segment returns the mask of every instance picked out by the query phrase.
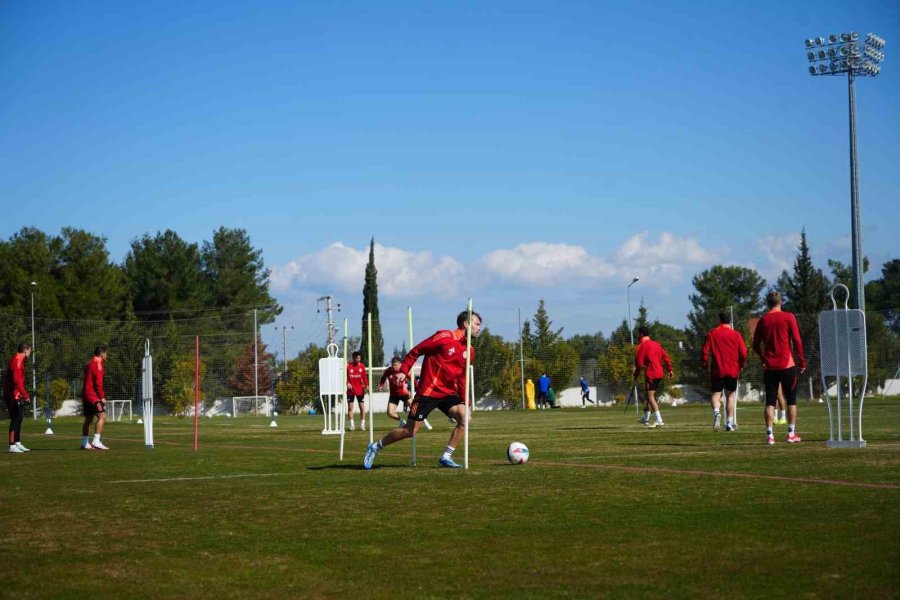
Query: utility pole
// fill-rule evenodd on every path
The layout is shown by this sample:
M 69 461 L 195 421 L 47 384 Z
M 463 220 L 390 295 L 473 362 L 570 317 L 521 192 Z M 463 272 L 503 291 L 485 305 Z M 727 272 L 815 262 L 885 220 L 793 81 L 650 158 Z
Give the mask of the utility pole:
M 333 313 L 335 310 L 339 312 L 341 311 L 341 306 L 339 303 L 333 306 L 332 303 L 333 298 L 329 295 L 326 295 L 317 299 L 317 314 L 325 310 L 327 317 L 327 342 L 326 347 L 335 344 L 337 330 L 333 320 Z M 320 303 L 324 302 L 324 308 L 321 308 Z

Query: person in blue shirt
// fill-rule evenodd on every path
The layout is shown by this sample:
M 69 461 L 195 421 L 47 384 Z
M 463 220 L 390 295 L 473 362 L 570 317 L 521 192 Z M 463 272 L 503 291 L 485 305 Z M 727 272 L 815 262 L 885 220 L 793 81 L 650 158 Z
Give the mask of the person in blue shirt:
M 582 406 L 584 409 L 586 405 L 585 402 L 589 402 L 596 405 L 596 403 L 590 399 L 590 389 L 588 384 L 584 377 L 580 377 L 580 384 L 582 392 Z
M 538 406 L 542 409 L 546 408 L 545 404 L 549 404 L 548 391 L 550 387 L 550 379 L 544 372 L 539 379 L 538 384 Z

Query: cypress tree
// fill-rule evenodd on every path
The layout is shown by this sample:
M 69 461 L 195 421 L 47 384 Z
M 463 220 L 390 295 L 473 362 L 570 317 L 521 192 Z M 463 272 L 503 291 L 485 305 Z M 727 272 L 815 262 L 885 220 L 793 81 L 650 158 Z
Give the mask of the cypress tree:
M 368 263 L 366 267 L 363 292 L 362 339 L 360 351 L 364 362 L 368 361 L 368 328 L 367 321 L 369 312 L 372 316 L 372 365 L 367 366 L 384 366 L 383 338 L 380 324 L 378 304 L 377 273 L 374 255 L 374 236 L 370 243 L 370 250 Z

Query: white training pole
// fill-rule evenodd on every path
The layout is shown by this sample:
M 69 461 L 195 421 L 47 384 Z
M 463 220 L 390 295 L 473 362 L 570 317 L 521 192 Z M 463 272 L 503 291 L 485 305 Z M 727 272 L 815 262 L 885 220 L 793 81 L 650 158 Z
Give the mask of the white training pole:
M 337 406 L 340 414 L 338 418 L 340 433 L 340 443 L 339 460 L 343 460 L 345 436 L 345 418 L 347 410 L 347 362 L 348 340 L 348 319 L 345 318 L 344 327 L 343 354 L 344 362 L 342 371 L 343 373 L 343 395 L 340 397 L 344 400 Z M 335 397 L 335 403 L 338 404 L 338 397 Z
M 465 371 L 465 396 L 468 396 L 470 374 L 471 340 L 472 298 L 469 298 L 467 308 L 468 315 L 467 319 L 466 336 Z M 463 397 L 465 409 L 464 434 L 464 468 L 469 469 L 469 422 L 470 418 L 469 409 L 469 397 Z
M 411 307 L 408 307 L 408 327 L 410 350 L 412 349 L 414 344 L 412 320 L 412 311 Z M 415 397 L 415 387 L 414 366 L 410 368 L 409 387 L 409 391 L 411 400 Z M 415 433 L 414 432 L 411 442 L 412 465 L 414 468 L 417 464 L 417 454 Z
M 372 364 L 372 315 L 368 312 L 367 319 L 367 328 L 368 380 L 369 383 L 366 390 L 369 401 L 369 409 L 368 413 L 369 423 L 369 443 L 374 443 L 374 404 L 371 392 L 371 383 L 373 375 Z

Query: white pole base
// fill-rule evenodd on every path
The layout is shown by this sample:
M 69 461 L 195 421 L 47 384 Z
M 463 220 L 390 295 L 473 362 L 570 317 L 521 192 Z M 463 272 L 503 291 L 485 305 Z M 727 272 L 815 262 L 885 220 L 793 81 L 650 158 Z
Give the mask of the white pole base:
M 50 427 L 46 427 L 48 428 L 44 431 L 45 435 L 54 435 L 54 433 Z
M 275 420 L 272 420 L 269 426 L 272 428 L 276 428 L 277 426 L 277 424 Z
M 829 440 L 825 443 L 827 448 L 866 448 L 867 444 L 866 440 Z

